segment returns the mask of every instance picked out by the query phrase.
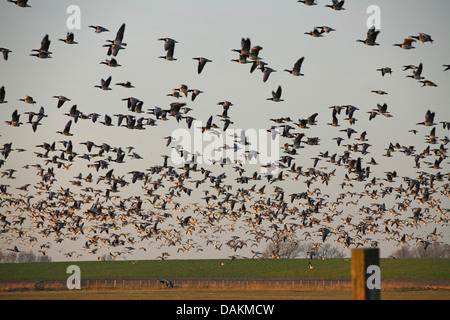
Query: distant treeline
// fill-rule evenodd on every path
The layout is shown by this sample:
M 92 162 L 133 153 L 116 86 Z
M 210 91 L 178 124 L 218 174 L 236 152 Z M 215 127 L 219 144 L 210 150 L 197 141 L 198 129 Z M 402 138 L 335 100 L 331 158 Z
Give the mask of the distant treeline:
M 36 255 L 32 252 L 31 251 L 29 252 L 14 252 L 8 253 L 0 252 L 0 263 L 16 263 L 37 262 L 51 262 L 51 258 L 49 256 L 43 255 Z
M 433 243 L 426 247 L 422 245 L 408 246 L 404 246 L 393 252 L 391 256 L 395 258 L 450 258 L 450 245 L 442 243 Z

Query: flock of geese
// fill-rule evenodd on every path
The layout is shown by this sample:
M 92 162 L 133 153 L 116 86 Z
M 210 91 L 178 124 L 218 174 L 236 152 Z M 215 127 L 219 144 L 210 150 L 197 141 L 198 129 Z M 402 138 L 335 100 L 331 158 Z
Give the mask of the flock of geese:
M 3 144 L 0 162 L 0 237 L 3 251 L 21 252 L 27 246 L 38 247 L 41 254 L 46 255 L 52 246 L 63 246 L 58 252 L 68 258 L 78 258 L 92 255 L 102 260 L 105 250 L 111 259 L 117 259 L 142 250 L 157 254 L 159 259 L 168 259 L 171 247 L 178 252 L 203 251 L 207 246 L 218 250 L 231 249 L 232 258 L 241 257 L 241 250 L 250 248 L 251 258 L 261 258 L 265 243 L 275 243 L 309 241 L 315 247 L 333 241 L 346 248 L 376 246 L 387 240 L 398 245 L 421 243 L 424 247 L 439 242 L 448 226 L 450 191 L 447 152 L 449 121 L 437 120 L 435 111 L 424 109 L 424 121 L 412 123 L 411 137 L 417 137 L 422 127 L 426 130 L 424 151 L 396 142 L 387 143 L 384 155 L 372 154 L 367 132 L 357 132 L 353 127 L 362 108 L 351 105 L 330 105 L 329 126 L 336 127 L 336 142 L 322 141 L 320 137 L 309 136 L 308 129 L 319 124 L 318 113 L 302 116 L 297 122 L 287 115 L 270 119 L 273 124 L 267 131 L 279 136 L 282 154 L 278 161 L 265 165 L 265 174 L 237 160 L 224 159 L 210 166 L 197 164 L 195 154 L 176 146 L 171 136 L 165 137 L 168 154 L 174 147 L 187 161 L 179 167 L 171 165 L 169 156 L 163 153 L 161 161 L 152 163 L 143 171 L 133 169 L 133 161 L 143 159 L 135 146 L 110 145 L 99 141 L 99 135 L 91 141 L 80 141 L 71 130 L 80 121 L 90 121 L 94 131 L 104 126 L 135 130 L 136 137 L 153 126 L 164 126 L 165 121 L 176 121 L 178 125 L 190 129 L 195 118 L 188 115 L 204 92 L 182 84 L 167 95 L 177 99 L 168 109 L 157 107 L 145 110 L 142 100 L 132 97 L 122 99 L 124 113 L 111 115 L 86 112 L 66 96 L 54 95 L 55 105 L 37 108 L 35 99 L 27 94 L 8 103 L 5 85 L 0 88 L 0 105 L 21 104 L 2 125 L 17 128 L 17 136 L 31 133 L 18 128 L 30 125 L 34 134 L 38 134 L 50 116 L 44 109 L 55 108 L 70 119 L 56 132 L 63 137 L 58 141 L 44 141 L 32 150 L 25 150 L 8 136 L 2 136 Z M 239 56 L 230 61 L 250 66 L 250 73 L 260 69 L 264 83 L 275 70 L 259 56 L 262 46 L 252 46 L 250 39 L 243 37 L 239 49 L 230 49 Z M 99 63 L 111 68 L 119 67 L 119 56 L 126 53 L 126 24 L 122 23 L 116 33 L 116 37 L 105 44 L 107 59 Z M 396 171 L 386 171 L 383 176 L 375 176 L 372 169 L 378 165 L 377 157 L 405 157 L 404 163 L 417 169 L 415 176 L 399 176 Z M 219 101 L 224 111 L 219 116 L 224 123 L 222 128 L 211 115 L 202 130 L 203 134 L 225 130 L 234 123 L 228 114 L 233 102 Z M 31 50 L 30 56 L 40 59 L 50 59 L 58 53 L 48 34 L 42 38 L 40 48 Z M 169 38 L 159 38 L 163 43 L 160 58 L 172 63 L 177 63 L 176 47 L 179 41 Z M 386 103 L 368 111 L 369 126 L 378 117 L 395 118 Z M 244 156 L 248 159 L 259 155 L 249 148 L 245 135 L 234 136 L 234 145 L 222 148 L 246 149 Z M 434 42 L 429 35 L 421 33 L 393 46 L 412 51 L 414 42 Z M 304 147 L 315 151 L 318 145 L 335 151 L 319 152 L 312 160 L 310 166 L 299 165 Z M 427 86 L 438 86 L 422 76 L 423 66 L 403 66 L 404 71 L 412 70 L 410 77 Z M 283 70 L 296 77 L 308 77 L 301 72 L 306 57 L 299 57 Z M 14 170 L 14 159 L 23 151 L 35 156 L 35 162 Z M 365 39 L 357 40 L 368 46 L 375 46 L 380 31 L 370 28 Z M 191 58 L 198 62 L 196 73 L 201 74 L 213 60 L 201 56 Z M 327 26 L 316 26 L 308 35 L 319 37 L 336 30 Z M 111 75 L 94 87 L 108 92 L 113 85 Z M 75 41 L 75 33 L 69 32 L 60 42 L 69 45 L 84 45 Z M 19 173 L 31 176 L 30 183 L 21 186 L 14 183 Z M 267 100 L 283 102 L 281 84 Z M 337 11 L 344 10 L 344 1 L 333 0 L 327 7 Z M 7 57 L 20 53 L 1 47 L 5 63 L 13 63 Z M 335 183 L 341 192 L 326 194 L 326 186 Z M 89 25 L 97 34 L 111 31 L 103 26 Z M 130 81 L 114 83 L 128 90 L 136 87 Z M 377 69 L 384 77 L 392 74 L 391 67 Z M 30 7 L 25 0 L 9 1 L 20 7 Z M 71 176 L 69 185 L 60 185 L 58 178 Z M 273 246 L 271 257 L 280 257 L 279 246 Z M 78 173 L 71 167 L 76 161 L 85 169 Z M 318 5 L 316 0 L 299 1 L 307 6 Z M 126 196 L 130 186 L 142 192 Z M 372 90 L 377 95 L 388 94 L 381 90 Z M 21 111 L 26 104 L 34 111 Z M 425 226 L 431 226 L 433 231 L 424 233 Z M 342 121 L 348 121 L 349 125 L 341 129 Z M 293 185 L 296 191 L 291 193 L 288 184 Z M 80 243 L 78 251 L 72 248 Z M 191 200 L 203 195 L 199 201 Z

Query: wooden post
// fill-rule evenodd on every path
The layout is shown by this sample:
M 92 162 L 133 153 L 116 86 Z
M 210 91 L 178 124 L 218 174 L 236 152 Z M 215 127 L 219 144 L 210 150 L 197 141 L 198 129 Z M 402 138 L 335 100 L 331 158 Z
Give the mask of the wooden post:
M 352 249 L 351 258 L 352 293 L 353 300 L 380 300 L 380 287 L 381 279 L 379 265 L 379 248 L 361 248 L 359 249 Z

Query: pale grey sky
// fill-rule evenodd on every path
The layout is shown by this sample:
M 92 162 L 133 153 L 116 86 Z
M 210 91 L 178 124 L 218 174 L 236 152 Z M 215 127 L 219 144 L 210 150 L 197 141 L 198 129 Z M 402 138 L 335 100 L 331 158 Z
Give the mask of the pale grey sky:
M 178 122 L 172 117 L 142 131 L 116 127 L 117 118 L 113 117 L 114 126 L 110 128 L 84 119 L 72 124 L 73 137 L 63 137 L 55 132 L 63 130 L 70 118 L 65 115 L 74 103 L 84 114 L 99 113 L 102 121 L 105 114 L 132 114 L 121 99 L 132 96 L 144 101 L 143 110 L 159 107 L 166 110 L 173 101 L 185 102 L 192 110 L 188 115 L 205 123 L 212 114 L 219 127 L 223 124 L 216 115 L 223 111 L 217 102 L 227 100 L 234 104 L 229 111 L 233 129 L 267 129 L 276 124 L 269 119 L 289 117 L 295 122 L 318 112 L 317 125 L 303 131 L 293 124 L 292 132 L 304 132 L 307 137 L 320 137 L 320 144 L 299 150 L 294 162 L 305 170 L 314 166 L 312 158 L 324 152 L 343 154 L 347 143 L 355 144 L 354 135 L 339 147 L 333 138 L 346 135 L 338 130 L 350 127 L 360 133 L 366 130 L 370 154 L 362 155 L 364 166 L 373 157 L 380 165 L 371 167 L 372 174 L 366 182 L 353 182 L 354 187 L 341 189 L 340 184 L 348 170 L 321 160 L 316 168 L 326 166 L 325 172 L 337 171 L 327 187 L 319 179 L 309 189 L 319 188 L 334 202 L 341 192 L 365 192 L 364 186 L 372 177 L 385 178 L 385 172 L 396 170 L 399 176 L 391 186 L 408 186 L 403 177 L 417 177 L 417 171 L 448 174 L 448 159 L 442 160 L 440 169 L 431 169 L 423 162 L 435 160 L 434 155 L 421 160 L 421 169 L 414 168 L 414 158 L 397 151 L 390 159 L 383 156 L 390 143 L 411 146 L 419 153 L 429 145 L 423 140 L 432 128 L 414 125 L 423 120 L 427 109 L 436 112 L 435 122 L 450 121 L 448 88 L 450 71 L 444 72 L 443 64 L 450 64 L 449 21 L 450 2 L 444 1 L 346 1 L 343 12 L 324 7 L 332 1 L 318 0 L 318 6 L 309 7 L 294 0 L 172 1 L 29 1 L 31 8 L 20 8 L 6 1 L 0 2 L 0 46 L 12 50 L 7 61 L 0 59 L 0 86 L 5 86 L 7 103 L 0 105 L 0 145 L 12 142 L 12 149 L 23 148 L 25 152 L 12 152 L 0 170 L 16 169 L 15 179 L 0 178 L 0 183 L 9 185 L 8 191 L 17 197 L 25 193 L 16 189 L 30 182 L 28 194 L 34 196 L 31 203 L 40 199 L 34 187 L 40 180 L 34 168 L 26 170 L 21 167 L 27 164 L 46 164 L 34 154 L 44 150 L 35 146 L 45 142 L 72 140 L 76 153 L 87 153 L 86 148 L 78 143 L 90 140 L 97 144 L 105 143 L 124 149 L 130 145 L 144 160 L 126 158 L 126 164 L 111 165 L 117 176 L 123 175 L 130 185 L 121 189 L 121 198 L 137 195 L 146 198 L 142 183 L 131 184 L 130 170 L 144 171 L 151 166 L 162 164 L 162 155 L 172 152 L 165 139 L 178 128 L 187 128 L 185 121 Z M 214 258 L 237 254 L 251 257 L 250 249 L 263 252 L 267 243 L 263 240 L 259 247 L 247 247 L 236 253 L 225 244 L 237 234 L 243 240 L 252 238 L 244 216 L 235 224 L 227 217 L 216 225 L 235 226 L 234 231 L 222 232 L 216 242 L 223 244 L 221 252 L 210 248 L 203 237 L 195 240 L 200 252 L 194 249 L 177 254 L 177 248 L 161 241 L 140 241 L 131 226 L 123 227 L 136 241 L 134 253 L 119 257 L 154 259 L 163 252 L 169 252 L 172 258 Z M 276 70 L 265 83 L 260 70 L 250 73 L 250 65 L 230 62 L 239 55 L 231 50 L 240 48 L 241 38 L 251 38 L 251 46 L 260 45 L 262 60 Z M 87 168 L 88 161 L 77 158 L 68 171 L 55 169 L 57 181 L 51 186 L 54 193 L 68 186 L 78 200 L 85 192 L 70 183 L 80 172 L 85 176 L 91 172 L 95 180 L 106 172 Z M 76 242 L 54 243 L 54 236 L 43 239 L 34 231 L 39 239 L 32 250 L 47 242 L 52 244 L 47 253 L 55 260 L 65 259 L 63 254 L 72 250 L 83 254 L 80 259 L 96 259 L 98 255 L 126 249 L 102 247 L 97 255 L 89 254 L 81 248 L 87 239 L 83 236 Z M 343 212 L 330 227 L 334 228 L 350 213 L 356 223 L 365 217 L 357 214 L 361 207 L 378 203 L 394 209 L 400 200 L 390 197 L 373 200 L 364 196 L 357 205 L 341 206 L 336 209 Z M 381 31 L 377 39 L 379 46 L 370 47 L 355 41 L 366 37 L 367 7 L 377 4 L 381 11 Z M 108 58 L 103 44 L 114 37 L 122 23 L 126 23 L 124 41 L 128 44 L 116 57 L 121 67 L 111 68 L 99 63 Z M 266 194 L 274 199 L 273 186 L 285 188 L 285 202 L 292 208 L 306 209 L 297 202 L 290 204 L 289 194 L 307 191 L 305 176 L 294 182 L 292 173 L 285 181 L 266 185 Z M 262 187 L 267 180 L 238 184 L 235 179 L 240 175 L 231 167 L 205 167 L 217 175 L 226 171 L 225 184 L 231 185 L 233 194 L 240 188 Z M 70 15 L 66 11 L 71 4 L 80 7 L 81 29 L 73 30 L 77 46 L 57 41 L 68 33 L 66 22 Z M 355 113 L 356 123 L 351 125 L 339 114 L 339 128 L 326 125 L 332 120 L 330 106 L 350 104 L 359 108 Z M 436 227 L 445 237 L 439 241 L 449 242 L 448 224 L 437 223 L 419 228 L 406 228 L 400 232 L 424 238 Z M 176 99 L 166 96 L 182 83 L 203 91 L 193 102 L 185 98 Z M 415 42 L 415 49 L 405 50 L 392 45 L 420 32 L 431 34 L 434 43 Z M 402 66 L 423 64 L 423 76 L 439 87 L 423 87 L 415 80 L 406 77 L 412 70 L 402 71 Z M 47 33 L 51 41 L 52 59 L 38 59 L 29 55 Z M 165 54 L 162 41 L 156 39 L 165 37 L 176 38 L 175 61 L 166 61 L 157 57 Z M 42 105 L 47 115 L 35 133 L 27 122 L 27 111 L 38 111 Z M 184 205 L 195 203 L 205 209 L 204 192 L 197 191 L 174 200 Z M 378 116 L 369 122 L 369 111 L 386 102 L 392 118 Z M 304 33 L 324 24 L 337 30 L 314 39 Z M 2 233 L 0 240 L 2 250 L 22 243 L 11 233 Z M 302 66 L 303 77 L 295 77 L 282 70 L 290 69 L 300 57 L 306 57 Z M 306 230 L 314 236 L 307 241 L 320 242 L 318 227 L 297 230 L 295 237 L 301 241 Z M 18 128 L 5 124 L 16 108 L 25 124 Z M 382 256 L 388 256 L 395 248 L 396 241 L 381 241 Z M 112 75 L 112 91 L 103 91 L 93 86 Z M 441 196 L 440 191 L 432 195 L 444 210 L 450 207 L 449 196 Z M 210 59 L 201 74 L 197 74 L 197 61 L 191 59 L 200 56 Z M 283 102 L 266 101 L 280 84 Z M 71 99 L 59 110 L 53 95 L 63 95 Z M 172 236 L 178 230 L 167 221 L 159 225 Z M 435 132 L 439 140 L 450 134 L 439 123 Z M 102 25 L 111 31 L 97 34 L 88 25 Z M 172 203 L 168 211 L 174 218 L 197 213 L 172 211 Z M 113 84 L 130 80 L 136 88 L 126 89 Z M 17 100 L 31 95 L 37 103 L 32 106 Z M 383 76 L 377 69 L 390 66 L 394 73 Z M 247 177 L 259 169 L 259 165 L 245 167 Z M 247 211 L 261 196 L 256 194 L 246 204 Z M 295 214 L 284 221 L 288 226 L 299 221 Z M 274 221 L 265 221 L 264 228 L 270 235 Z M 427 208 L 411 198 L 411 208 Z M 106 190 L 107 185 L 93 182 L 92 188 Z M 196 237 L 181 230 L 182 241 Z M 379 241 L 387 236 L 369 234 L 368 238 Z M 412 209 L 408 209 L 400 218 L 410 220 Z M 329 208 L 325 206 L 316 217 L 321 220 Z M 98 198 L 93 196 L 93 201 L 76 214 L 81 215 Z M 389 95 L 377 95 L 370 90 L 385 90 Z M 145 202 L 146 209 L 164 213 Z M 331 235 L 329 241 L 336 245 L 337 235 Z M 206 226 L 205 218 L 199 216 L 200 226 Z M 218 195 L 215 189 L 209 188 L 210 194 Z M 145 252 L 136 248 L 149 245 Z M 2 215 L 12 208 L 1 208 Z M 419 131 L 416 135 L 410 133 L 411 128 Z M 133 115 L 153 118 L 149 114 Z M 356 201 L 354 196 L 343 201 Z M 217 236 L 211 228 L 207 233 Z M 282 144 L 292 141 L 281 139 Z M 430 148 L 440 147 L 440 142 Z

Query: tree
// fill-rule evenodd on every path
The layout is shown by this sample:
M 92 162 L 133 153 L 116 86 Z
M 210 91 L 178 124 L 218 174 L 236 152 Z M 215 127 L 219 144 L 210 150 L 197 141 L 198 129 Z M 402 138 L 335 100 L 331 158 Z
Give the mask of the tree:
M 272 242 L 268 245 L 263 253 L 263 258 L 295 258 L 299 257 L 310 258 L 341 258 L 345 257 L 344 251 L 337 247 L 329 243 L 323 244 L 316 248 L 312 243 L 302 243 L 291 241 L 285 241 L 283 242 Z
M 426 246 L 422 244 L 413 246 L 404 246 L 396 250 L 391 254 L 396 258 L 450 258 L 450 245 L 446 244 L 436 243 L 431 243 L 426 245 Z
M 24 251 L 22 252 L 5 254 L 0 252 L 0 262 L 3 263 L 17 263 L 36 262 L 50 262 L 51 258 L 50 257 L 41 255 L 37 256 L 31 251 Z

